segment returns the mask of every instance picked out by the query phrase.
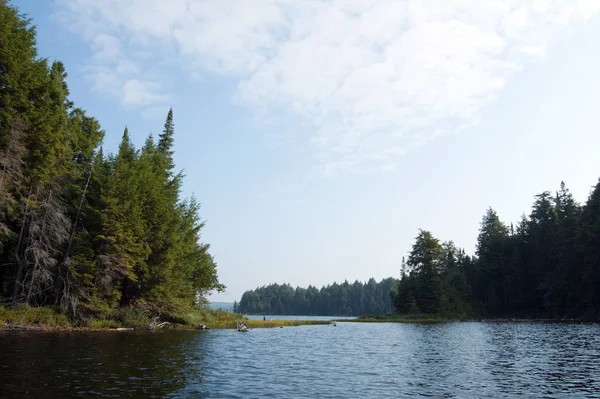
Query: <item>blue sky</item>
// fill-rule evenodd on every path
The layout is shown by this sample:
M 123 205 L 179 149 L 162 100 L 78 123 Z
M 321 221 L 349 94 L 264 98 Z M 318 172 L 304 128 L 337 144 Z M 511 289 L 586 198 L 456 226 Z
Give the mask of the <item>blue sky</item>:
M 238 301 L 243 291 L 274 282 L 303 286 L 398 276 L 401 257 L 407 254 L 420 227 L 429 230 L 441 240 L 452 240 L 472 254 L 482 214 L 491 205 L 508 224 L 529 211 L 535 193 L 557 189 L 562 179 L 582 203 L 600 176 L 600 55 L 596 49 L 600 31 L 600 3 L 594 0 L 476 0 L 416 2 L 350 0 L 308 1 L 268 0 L 219 2 L 195 0 L 104 0 L 24 0 L 11 2 L 35 19 L 40 55 L 65 62 L 72 101 L 98 119 L 106 131 L 105 149 L 114 152 L 126 124 L 139 147 L 149 133 L 159 134 L 170 105 L 174 109 L 176 129 L 176 163 L 185 173 L 184 196 L 195 194 L 202 204 L 202 218 L 207 222 L 202 239 L 209 243 L 227 292 L 210 297 L 214 300 Z

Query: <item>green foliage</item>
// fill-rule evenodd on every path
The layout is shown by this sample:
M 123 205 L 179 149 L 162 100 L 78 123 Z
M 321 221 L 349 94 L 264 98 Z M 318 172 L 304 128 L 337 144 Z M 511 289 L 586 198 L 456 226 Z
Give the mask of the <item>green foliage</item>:
M 150 319 L 142 310 L 135 308 L 119 308 L 111 312 L 108 319 L 115 321 L 118 324 L 123 327 L 142 329 L 147 327 L 150 323 Z
M 6 134 L 19 116 L 30 116 L 35 105 L 31 100 L 33 95 L 40 87 L 43 80 L 47 75 L 46 61 L 37 59 L 36 32 L 29 20 L 19 15 L 18 10 L 14 7 L 8 7 L 6 0 L 1 0 L 0 6 L 0 149 L 6 145 Z M 28 118 L 23 122 L 29 122 Z
M 581 214 L 581 227 L 577 242 L 581 258 L 580 270 L 581 270 L 579 298 L 579 308 L 590 318 L 600 319 L 600 179 L 592 192 Z
M 187 325 L 191 325 L 198 326 L 199 324 L 203 324 L 212 328 L 233 328 L 236 326 L 236 322 L 246 318 L 241 315 L 242 314 L 224 311 L 220 309 L 216 310 L 205 307 L 195 307 L 182 317 Z
M 137 327 L 147 324 L 149 317 L 158 314 L 169 320 L 179 320 L 194 307 L 198 297 L 225 287 L 218 281 L 215 263 L 207 244 L 201 242 L 201 232 L 204 225 L 199 216 L 198 201 L 180 197 L 182 174 L 176 173 L 173 148 L 175 137 L 173 109 L 169 110 L 158 145 L 150 137 L 141 150 L 135 149 L 126 127 L 117 153 L 106 156 L 100 147 L 105 134 L 99 123 L 70 101 L 64 65 L 58 60 L 51 64 L 37 56 L 35 30 L 27 19 L 5 1 L 0 0 L 0 244 L 0 297 L 11 303 L 22 303 L 34 308 L 41 305 L 51 305 L 73 320 L 99 319 Z
M 407 265 L 410 269 L 417 277 L 418 284 L 415 297 L 418 309 L 425 313 L 438 313 L 440 309 L 441 289 L 441 284 L 440 273 L 444 268 L 444 262 L 446 257 L 442 246 L 439 241 L 432 236 L 430 232 L 421 230 L 420 231 L 409 257 Z
M 20 306 L 8 308 L 0 307 L 0 322 L 7 324 L 13 324 L 27 326 L 32 325 L 55 326 L 69 326 L 71 323 L 69 318 L 52 307 L 30 307 Z
M 483 217 L 477 243 L 476 257 L 467 256 L 463 250 L 455 248 L 451 242 L 441 245 L 428 232 L 420 231 L 406 265 L 403 261 L 400 280 L 390 295 L 396 311 L 404 317 L 423 313 L 451 317 L 500 317 L 600 319 L 600 191 L 600 182 L 594 189 L 583 207 L 575 201 L 562 181 L 559 190 L 554 196 L 548 191 L 536 196 L 529 217 L 523 216 L 516 227 L 503 224 L 494 210 L 489 208 Z
M 347 281 L 341 284 L 336 283 L 323 287 L 319 290 L 311 285 L 307 289 L 299 287 L 293 288 L 288 284 L 273 284 L 248 291 L 243 294 L 239 304 L 235 303 L 236 310 L 242 313 L 259 314 L 294 315 L 323 315 L 356 316 L 366 313 L 386 313 L 392 311 L 392 304 L 389 294 L 397 279 L 387 278 L 378 283 L 372 278 L 366 284 L 356 281 L 352 284 Z

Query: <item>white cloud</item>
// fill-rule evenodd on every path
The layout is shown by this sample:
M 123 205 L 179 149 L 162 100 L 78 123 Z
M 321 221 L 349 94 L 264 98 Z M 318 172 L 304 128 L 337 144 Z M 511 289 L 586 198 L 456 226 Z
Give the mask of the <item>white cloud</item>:
M 568 24 L 584 22 L 600 10 L 600 2 L 596 0 L 430 0 L 425 2 L 388 0 L 232 0 L 221 2 L 205 0 L 103 0 L 56 0 L 61 6 L 62 15 L 95 51 L 90 67 L 97 88 L 120 97 L 124 105 L 150 106 L 169 98 L 158 82 L 159 77 L 168 80 L 168 74 L 149 74 L 143 67 L 167 57 L 168 63 L 193 77 L 206 71 L 239 78 L 235 99 L 263 113 L 293 112 L 315 126 L 311 141 L 317 146 L 326 174 L 334 175 L 341 170 L 364 166 L 391 169 L 399 156 L 441 134 L 451 133 L 474 122 L 481 109 L 494 99 L 512 74 L 534 58 L 543 56 L 555 36 Z
M 136 79 L 130 79 L 124 82 L 122 100 L 124 105 L 131 106 L 143 106 L 155 104 L 159 102 L 164 102 L 168 100 L 167 96 L 160 94 L 160 85 L 155 82 L 142 82 Z

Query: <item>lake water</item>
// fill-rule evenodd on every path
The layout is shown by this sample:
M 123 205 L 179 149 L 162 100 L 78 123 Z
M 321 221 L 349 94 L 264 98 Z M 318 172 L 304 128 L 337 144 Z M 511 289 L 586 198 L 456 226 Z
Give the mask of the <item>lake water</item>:
M 321 321 L 340 320 L 347 320 L 356 319 L 356 317 L 340 316 L 315 316 L 281 315 L 247 315 L 247 318 L 251 320 L 263 320 L 263 317 L 267 319 L 267 320 L 271 319 L 276 320 L 317 320 Z
M 350 323 L 338 322 L 336 326 L 307 326 L 252 330 L 246 334 L 230 330 L 153 332 L 60 333 L 0 332 L 0 398 L 60 398 L 79 397 L 172 398 L 411 398 L 421 396 L 451 398 L 580 397 L 600 397 L 600 326 L 579 324 L 511 323 L 452 323 L 432 325 Z

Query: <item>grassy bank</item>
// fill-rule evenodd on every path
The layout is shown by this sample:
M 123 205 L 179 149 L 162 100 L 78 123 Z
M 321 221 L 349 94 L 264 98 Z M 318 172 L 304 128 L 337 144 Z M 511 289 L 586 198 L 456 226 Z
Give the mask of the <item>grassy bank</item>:
M 55 311 L 51 308 L 47 307 L 23 307 L 5 308 L 0 306 L 0 328 L 5 327 L 6 325 L 27 327 L 44 326 L 50 328 L 70 328 L 75 326 L 68 317 Z
M 326 325 L 331 323 L 329 321 L 315 320 L 255 320 L 245 320 L 245 323 L 251 328 L 266 328 L 289 327 L 305 325 Z M 228 325 L 223 328 L 235 328 L 237 324 L 233 323 L 232 325 Z
M 150 322 L 150 318 L 139 311 L 133 309 L 129 310 L 116 310 L 105 316 L 99 319 L 76 319 L 70 318 L 51 307 L 32 307 L 21 306 L 5 308 L 0 306 L 0 329 L 43 330 L 99 330 L 122 329 L 137 329 L 146 328 Z
M 123 329 L 146 330 L 153 319 L 138 309 L 120 309 L 112 311 L 100 318 L 92 319 L 72 319 L 50 307 L 15 307 L 5 308 L 0 306 L 0 329 L 43 330 L 101 331 Z M 176 317 L 177 322 L 171 322 L 162 329 L 194 329 L 201 323 L 212 329 L 235 329 L 238 321 L 243 320 L 251 328 L 266 328 L 287 327 L 305 325 L 322 325 L 330 323 L 326 321 L 280 320 L 248 320 L 240 314 L 221 310 L 214 310 L 202 307 L 194 309 L 187 313 Z

